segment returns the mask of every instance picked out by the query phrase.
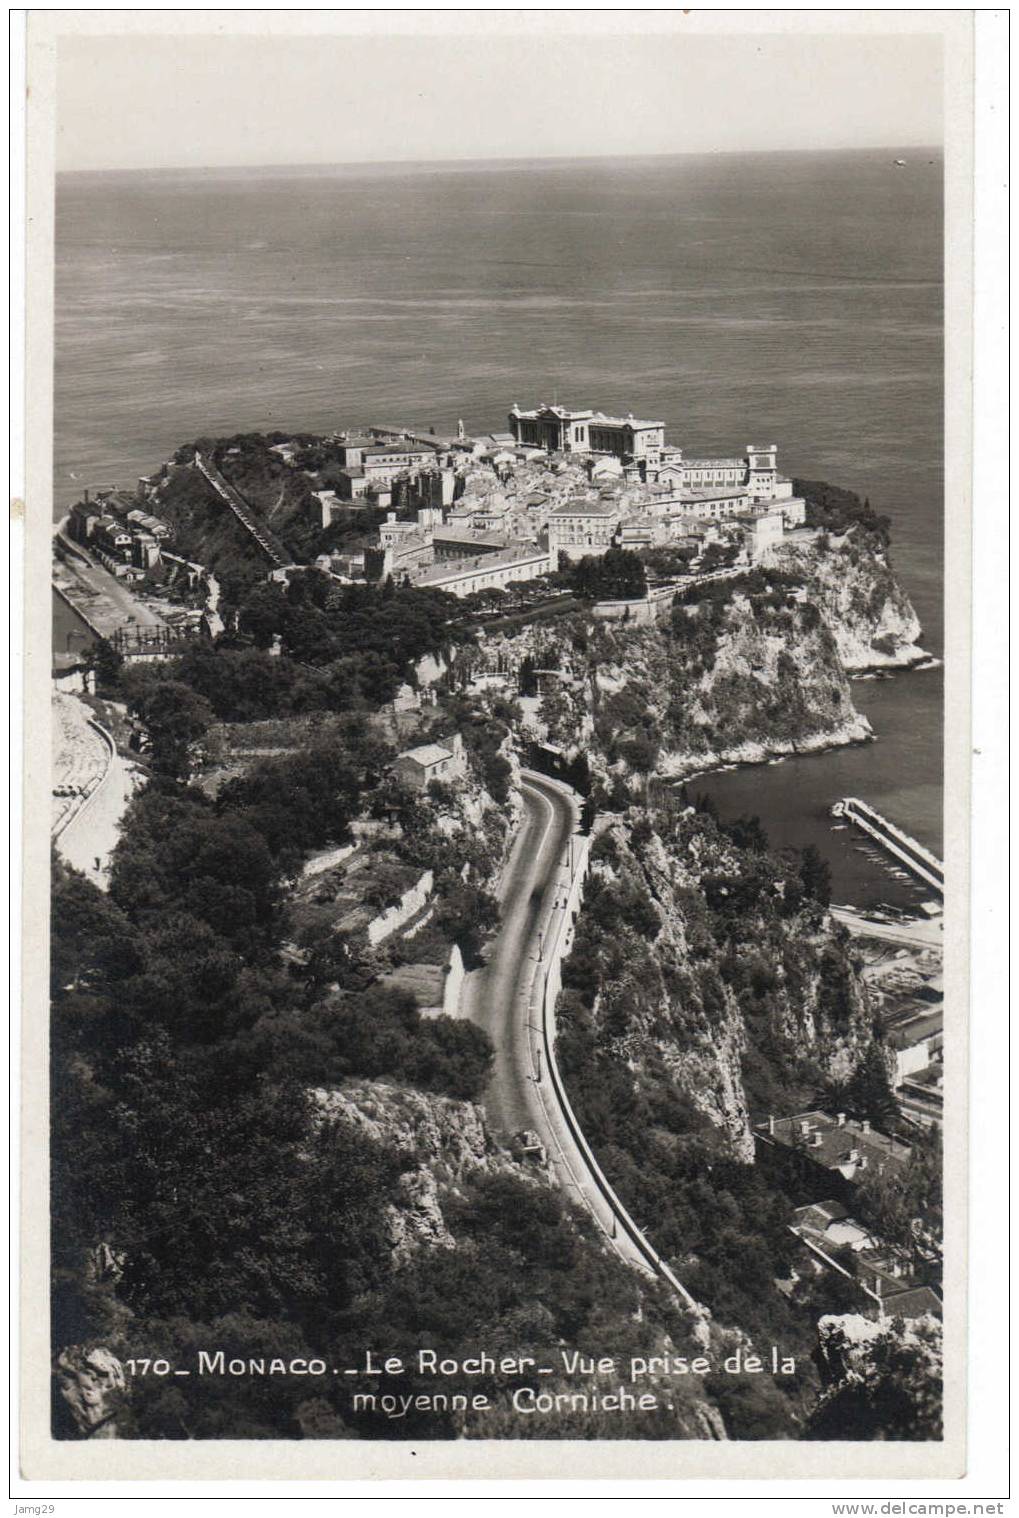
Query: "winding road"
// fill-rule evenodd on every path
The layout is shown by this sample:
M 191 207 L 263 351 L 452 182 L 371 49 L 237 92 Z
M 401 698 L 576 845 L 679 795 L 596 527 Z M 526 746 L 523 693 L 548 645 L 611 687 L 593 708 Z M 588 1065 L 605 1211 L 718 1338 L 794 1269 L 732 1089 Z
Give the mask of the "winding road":
M 577 808 L 566 789 L 530 772 L 520 780 L 525 812 L 501 884 L 502 927 L 487 965 L 468 976 L 463 993 L 463 1013 L 487 1032 L 495 1048 L 493 1070 L 482 1101 L 491 1128 L 505 1143 L 522 1130 L 532 1130 L 544 1145 L 551 1169 L 568 1194 L 591 1213 L 620 1259 L 646 1273 L 655 1273 L 646 1253 L 629 1235 L 576 1138 L 548 1078 L 547 1049 L 540 1021 L 540 992 L 545 936 L 550 916 L 567 889 L 567 873 L 564 861 L 567 843 L 577 826 Z
M 544 1132 L 544 1110 L 535 1079 L 541 1030 L 532 1023 L 528 1002 L 531 982 L 538 971 L 539 922 L 543 922 L 562 877 L 560 862 L 567 840 L 575 827 L 574 813 L 566 797 L 549 786 L 522 781 L 524 816 L 503 875 L 501 889 L 502 927 L 487 965 L 466 978 L 463 1005 L 468 1016 L 488 1033 L 495 1048 L 494 1065 L 483 1103 L 491 1126 L 507 1140 L 522 1129 L 535 1129 L 551 1154 L 550 1136 Z

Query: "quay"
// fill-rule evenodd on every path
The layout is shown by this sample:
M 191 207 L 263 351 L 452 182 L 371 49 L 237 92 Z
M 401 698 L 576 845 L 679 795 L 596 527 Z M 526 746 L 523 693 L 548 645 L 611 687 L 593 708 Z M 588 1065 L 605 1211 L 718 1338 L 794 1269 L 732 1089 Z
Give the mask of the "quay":
M 907 948 L 941 950 L 943 946 L 943 916 L 907 918 L 900 921 L 886 921 L 873 917 L 863 910 L 854 907 L 833 905 L 830 910 L 832 919 L 845 927 L 852 936 L 871 939 Z
M 943 896 L 944 890 L 944 865 L 931 852 L 885 818 L 867 803 L 858 798 L 848 797 L 836 802 L 832 807 L 831 814 L 836 817 L 844 818 L 860 829 L 915 876 Z

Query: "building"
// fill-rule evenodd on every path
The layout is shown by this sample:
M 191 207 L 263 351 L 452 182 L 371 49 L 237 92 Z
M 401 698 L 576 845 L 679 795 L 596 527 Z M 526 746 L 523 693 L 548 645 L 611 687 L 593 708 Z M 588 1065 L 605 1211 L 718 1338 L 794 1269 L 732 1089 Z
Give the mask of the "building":
M 683 487 L 673 501 L 684 514 L 713 521 L 722 521 L 751 514 L 753 504 L 745 487 L 739 486 Z
M 555 572 L 558 565 L 557 552 L 550 547 L 539 544 L 516 544 L 466 559 L 456 558 L 412 575 L 414 588 L 439 589 L 461 598 L 486 590 L 501 589 Z
M 158 564 L 161 556 L 159 543 L 155 536 L 147 532 L 139 530 L 133 533 L 131 543 L 131 552 L 132 562 L 135 567 L 145 570 L 150 570 Z
M 905 1117 L 926 1127 L 942 1128 L 944 1117 L 944 1065 L 939 1061 L 904 1077 L 895 1094 L 901 1111 Z
M 792 530 L 805 524 L 806 504 L 804 498 L 791 496 L 779 498 L 779 508 L 782 514 L 786 530 Z
M 603 554 L 611 547 L 621 519 L 621 508 L 619 504 L 598 500 L 575 500 L 556 507 L 548 514 L 549 545 L 558 553 L 574 558 Z
M 606 453 L 625 460 L 644 460 L 657 464 L 664 444 L 664 422 L 637 419 L 631 413 L 624 417 L 613 417 L 588 409 L 580 410 L 542 403 L 531 411 L 523 411 L 515 403 L 508 417 L 510 431 L 516 443 L 544 448 L 548 451 L 569 454 Z
M 616 536 L 618 546 L 629 551 L 635 551 L 659 546 L 669 539 L 668 521 L 648 516 L 635 516 L 625 520 L 619 525 Z
M 391 483 L 397 475 L 405 471 L 417 471 L 429 465 L 434 465 L 436 456 L 434 448 L 408 443 L 374 443 L 360 448 L 359 466 L 369 484 Z
M 781 545 L 784 532 L 784 520 L 780 511 L 772 511 L 739 519 L 744 530 L 744 539 L 748 555 L 752 563 L 758 563 L 765 557 L 770 549 Z
M 456 482 L 456 473 L 451 467 L 429 467 L 417 473 L 410 481 L 408 503 L 411 507 L 432 508 L 443 510 L 451 506 L 455 498 Z
M 360 469 L 363 451 L 376 446 L 377 440 L 369 436 L 355 436 L 336 439 L 336 447 L 340 462 L 345 469 Z
M 348 465 L 337 471 L 336 482 L 336 494 L 343 502 L 358 502 L 364 500 L 368 489 L 369 482 L 360 466 Z
M 70 508 L 67 531 L 72 540 L 86 545 L 94 535 L 99 521 L 103 514 L 101 508 L 94 502 L 86 499 L 76 503 Z
M 473 528 L 473 517 L 468 520 L 449 523 L 433 532 L 433 541 L 436 563 L 475 558 L 481 555 L 497 553 L 509 547 L 504 534 Z
M 104 515 L 97 519 L 94 531 L 94 539 L 98 548 L 117 557 L 126 557 L 131 553 L 132 535 L 130 529 L 111 515 Z
M 768 1155 L 814 1184 L 824 1174 L 844 1193 L 867 1174 L 899 1173 L 909 1162 L 912 1153 L 911 1146 L 873 1129 L 868 1119 L 852 1120 L 843 1113 L 832 1115 L 819 1109 L 784 1118 L 769 1117 L 766 1122 L 755 1126 L 754 1137 L 762 1159 Z
M 364 547 L 364 573 L 368 581 L 376 582 L 391 578 L 395 580 L 412 579 L 422 570 L 428 570 L 434 562 L 434 548 L 431 528 L 419 528 L 416 523 L 400 523 L 395 522 L 383 523 L 379 533 L 380 542 Z
M 397 777 L 412 788 L 423 791 L 433 779 L 446 783 L 462 777 L 465 772 L 465 759 L 461 734 L 456 733 L 441 743 L 429 743 L 401 753 L 394 762 L 393 769 Z
M 684 457 L 682 449 L 667 445 L 657 467 L 649 471 L 649 476 L 687 491 L 743 491 L 750 502 L 780 501 L 792 500 L 792 482 L 777 472 L 777 445 L 771 444 L 765 446 L 748 444 L 745 455 L 722 457 Z
M 927 1261 L 916 1253 L 892 1246 L 850 1215 L 846 1207 L 834 1199 L 798 1208 L 794 1211 L 791 1230 L 823 1265 L 849 1277 L 855 1283 L 866 1303 L 868 1315 L 881 1319 L 893 1317 L 911 1318 L 930 1313 L 940 1317 L 942 1312 L 941 1299 L 925 1278 Z M 844 1262 L 846 1250 L 854 1257 L 851 1271 Z
M 900 1021 L 885 1025 L 884 1040 L 894 1055 L 895 1063 L 893 1085 L 898 1088 L 907 1078 L 927 1069 L 942 1049 L 944 1037 L 943 1008 L 926 1013 L 919 1012 Z
M 161 519 L 149 513 L 139 509 L 133 509 L 127 513 L 126 521 L 132 528 L 145 532 L 161 542 L 169 539 L 173 536 L 171 527 Z

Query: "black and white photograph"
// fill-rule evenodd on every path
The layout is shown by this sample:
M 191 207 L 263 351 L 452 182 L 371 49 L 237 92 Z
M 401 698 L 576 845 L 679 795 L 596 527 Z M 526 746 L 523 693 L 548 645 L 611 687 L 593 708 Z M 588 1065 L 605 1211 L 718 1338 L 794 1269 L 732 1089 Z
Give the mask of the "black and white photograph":
M 947 186 L 970 171 L 947 106 L 969 53 L 972 12 L 788 12 L 636 13 L 369 13 L 195 12 L 29 12 L 52 94 L 47 366 L 51 394 L 33 499 L 49 639 L 25 674 L 29 699 L 48 706 L 33 766 L 47 804 L 24 846 L 45 873 L 39 1210 L 38 1334 L 48 1338 L 42 1470 L 197 1475 L 227 1441 L 239 1473 L 265 1449 L 334 1461 L 337 1473 L 466 1473 L 583 1470 L 628 1451 L 631 1473 L 963 1475 L 966 847 L 945 823 L 946 678 L 968 658 L 965 627 L 946 638 L 946 504 L 967 531 L 966 429 L 946 455 Z

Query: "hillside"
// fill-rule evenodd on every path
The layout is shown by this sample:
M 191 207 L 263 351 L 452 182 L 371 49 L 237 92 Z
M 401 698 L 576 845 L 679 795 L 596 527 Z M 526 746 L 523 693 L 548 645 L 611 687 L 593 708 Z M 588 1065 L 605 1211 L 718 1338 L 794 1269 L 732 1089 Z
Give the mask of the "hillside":
M 846 1286 L 798 1270 L 788 1194 L 756 1164 L 750 1122 L 850 1090 L 888 1095 L 866 992 L 844 938 L 828 919 L 825 867 L 810 851 L 774 855 L 756 818 L 726 824 L 690 805 L 681 780 L 712 765 L 867 739 L 847 675 L 874 654 L 903 663 L 917 631 L 875 526 L 860 519 L 790 545 L 786 561 L 689 588 L 655 626 L 599 623 L 590 609 L 477 635 L 450 598 L 406 588 L 341 585 L 314 571 L 274 585 L 228 541 L 223 505 L 202 492 L 185 455 L 161 486 L 197 559 L 233 564 L 236 628 L 163 663 L 104 667 L 104 695 L 126 706 L 149 780 L 126 815 L 107 894 L 58 866 L 53 893 L 53 1323 L 57 1431 L 65 1438 L 797 1438 L 809 1433 L 824 1389 L 813 1360 L 819 1318 L 846 1310 Z M 683 1310 L 660 1285 L 629 1272 L 544 1169 L 498 1148 L 483 1113 L 493 1045 L 482 1029 L 445 1009 L 445 977 L 480 964 L 499 921 L 498 882 L 520 818 L 519 769 L 538 739 L 561 748 L 598 832 L 558 1013 L 560 1064 L 577 1114 L 607 1176 L 703 1309 Z M 123 1367 L 140 1360 L 188 1364 L 208 1345 L 238 1359 L 358 1364 L 377 1345 L 411 1365 L 422 1345 L 459 1359 L 489 1345 L 510 1357 L 548 1358 L 553 1415 L 537 1419 L 515 1402 L 524 1370 L 452 1376 L 443 1390 L 489 1395 L 491 1407 L 417 1407 L 437 1389 L 425 1370 L 376 1377 L 373 1397 L 412 1396 L 398 1417 L 378 1402 L 355 1405 L 342 1380 L 130 1381 Z M 705 1374 L 641 1373 L 650 1402 L 627 1420 L 575 1401 L 569 1353 L 618 1361 L 706 1357 Z M 306 506 L 257 449 L 237 444 L 237 480 L 285 538 Z M 392 766 L 403 748 L 461 738 L 464 762 L 453 779 L 413 789 Z M 722 1374 L 727 1355 L 780 1344 L 799 1369 L 788 1379 Z

